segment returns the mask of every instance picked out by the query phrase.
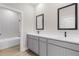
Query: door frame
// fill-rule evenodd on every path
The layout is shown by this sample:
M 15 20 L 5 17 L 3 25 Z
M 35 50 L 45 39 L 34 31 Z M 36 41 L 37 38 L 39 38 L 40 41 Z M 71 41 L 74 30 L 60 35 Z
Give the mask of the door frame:
M 7 6 L 3 4 L 0 4 L 0 7 L 5 8 L 9 10 L 13 11 L 19 14 L 20 16 L 20 21 L 21 19 L 20 23 L 19 27 L 20 25 L 20 30 L 19 28 L 20 32 L 20 51 L 25 51 L 23 50 L 23 46 L 22 42 L 23 44 L 22 38 L 23 40 L 23 12 L 20 10 Z

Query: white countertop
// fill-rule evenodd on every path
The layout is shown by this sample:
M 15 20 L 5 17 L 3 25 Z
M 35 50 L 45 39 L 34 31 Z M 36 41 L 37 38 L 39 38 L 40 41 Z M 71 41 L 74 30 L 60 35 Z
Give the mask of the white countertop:
M 73 43 L 79 44 L 79 38 L 75 37 L 71 38 L 69 37 L 65 37 L 60 35 L 48 34 L 39 34 L 31 33 L 27 33 L 30 35 L 35 35 L 36 36 L 48 38 L 58 40 L 65 41 Z

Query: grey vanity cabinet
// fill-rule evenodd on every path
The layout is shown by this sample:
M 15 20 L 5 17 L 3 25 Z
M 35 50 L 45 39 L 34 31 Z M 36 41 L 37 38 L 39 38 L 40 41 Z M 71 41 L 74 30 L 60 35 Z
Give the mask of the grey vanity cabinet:
M 28 37 L 27 41 L 27 45 L 28 49 L 29 49 L 36 53 L 37 55 L 38 53 L 38 37 L 30 35 L 27 35 L 27 39 Z
M 79 48 L 78 47 L 79 45 L 77 44 L 72 43 L 63 41 L 55 40 L 48 40 L 48 56 L 79 56 L 79 49 L 78 51 Z
M 71 49 L 65 49 L 65 56 L 79 56 L 79 52 L 70 50 Z
M 65 56 L 79 56 L 79 52 L 74 51 L 67 49 L 65 49 Z
M 47 56 L 45 55 L 50 56 L 79 56 L 79 44 L 74 43 L 70 42 L 63 41 L 54 39 L 47 38 L 33 35 L 27 35 L 27 45 L 28 49 L 32 50 L 32 51 L 41 56 Z
M 33 50 L 33 39 L 28 37 L 27 40 L 27 45 L 28 49 Z
M 46 56 L 47 52 L 46 48 L 48 47 L 46 46 L 47 44 L 46 42 L 47 40 L 43 38 L 39 38 L 39 55 L 42 56 Z
M 31 50 L 37 54 L 38 54 L 38 39 L 33 39 L 32 42 L 32 47 L 34 48 Z
M 48 42 L 48 50 L 47 48 L 48 52 L 48 56 L 64 56 L 65 55 L 64 52 L 65 54 L 65 49 L 61 47 L 61 45 L 62 43 L 58 41 L 57 41 L 54 39 L 49 39 Z
M 68 49 L 60 47 L 50 44 L 48 44 L 48 56 L 79 56 L 79 52 L 78 52 Z
M 64 56 L 65 50 L 65 49 L 52 44 L 48 44 L 48 56 Z

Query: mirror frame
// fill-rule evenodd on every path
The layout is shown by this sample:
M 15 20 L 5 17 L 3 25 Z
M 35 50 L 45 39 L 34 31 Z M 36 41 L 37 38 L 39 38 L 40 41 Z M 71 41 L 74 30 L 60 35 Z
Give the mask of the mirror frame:
M 77 3 L 73 3 L 71 4 L 57 9 L 58 21 L 58 30 L 77 30 L 78 25 L 77 27 L 78 22 L 77 24 L 78 20 L 77 22 L 78 16 L 77 12 L 78 13 L 77 7 Z M 74 7 L 75 11 L 75 25 L 74 23 L 75 27 L 76 28 L 61 28 L 59 27 L 60 23 L 59 24 L 60 18 L 59 20 L 60 16 L 60 10 L 68 7 L 72 6 L 75 5 L 75 9 Z
M 36 30 L 44 30 L 44 14 L 39 14 L 41 15 L 37 15 L 36 18 Z M 42 28 L 38 28 L 37 23 L 38 25 L 38 19 L 37 18 L 39 17 L 42 16 L 42 22 L 41 26 L 42 24 Z

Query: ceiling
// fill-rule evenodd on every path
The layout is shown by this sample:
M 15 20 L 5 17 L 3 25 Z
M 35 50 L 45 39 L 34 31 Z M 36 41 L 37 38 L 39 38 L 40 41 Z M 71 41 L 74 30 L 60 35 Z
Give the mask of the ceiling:
M 40 3 L 27 3 L 35 7 L 36 6 Z

